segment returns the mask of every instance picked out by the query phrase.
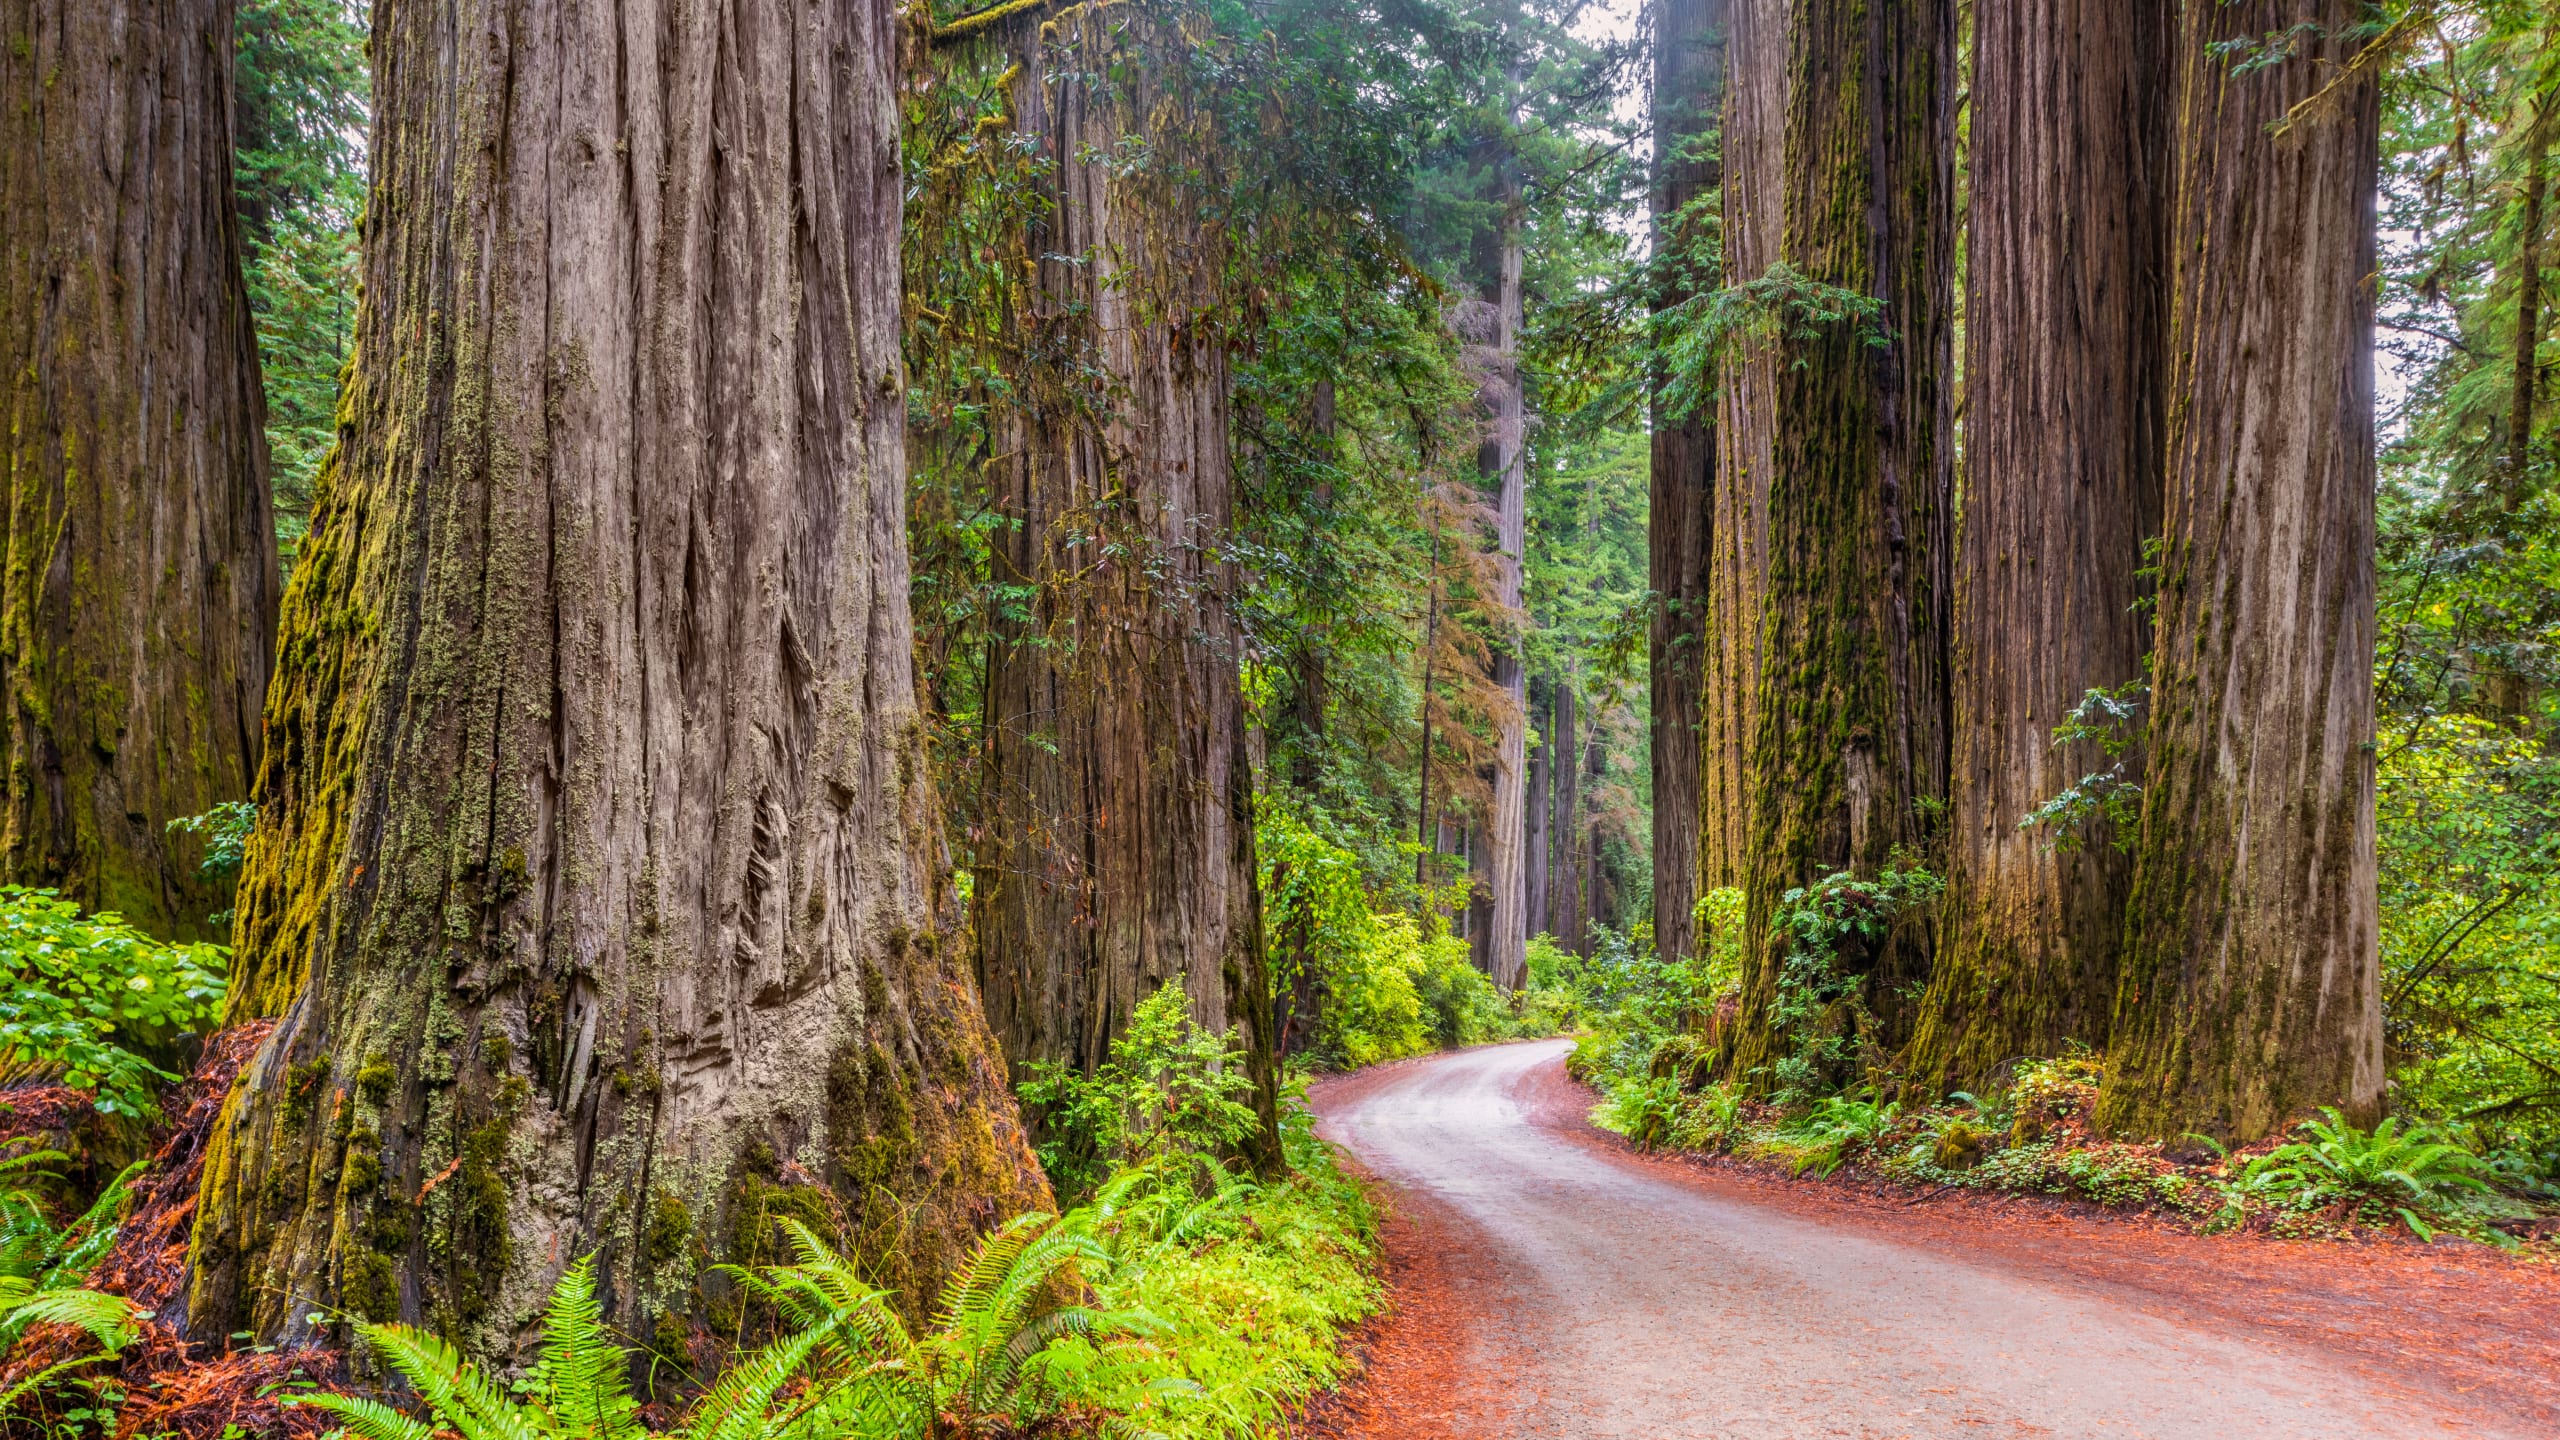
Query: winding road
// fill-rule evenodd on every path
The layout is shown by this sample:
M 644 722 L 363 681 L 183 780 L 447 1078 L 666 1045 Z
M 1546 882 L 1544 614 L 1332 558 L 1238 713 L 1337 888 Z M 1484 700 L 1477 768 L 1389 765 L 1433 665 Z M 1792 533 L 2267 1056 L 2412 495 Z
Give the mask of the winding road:
M 2557 1356 L 2540 1341 L 2490 1338 L 2486 1367 L 2394 1357 L 2396 1327 L 2422 1349 L 2430 1322 L 2463 1331 L 2502 1257 L 2454 1257 L 2454 1272 L 2416 1245 L 2403 1261 L 2443 1284 L 2395 1284 L 2350 1266 L 2304 1290 L 2251 1274 L 2271 1262 L 2317 1273 L 2353 1247 L 2200 1239 L 2042 1207 L 2029 1238 L 2018 1237 L 2020 1210 L 1971 1199 L 1917 1207 L 1635 1156 L 1579 1123 L 1589 1097 L 1561 1074 L 1566 1041 L 1542 1041 L 1464 1051 L 1329 1083 L 1316 1093 L 1322 1127 L 1422 1219 L 1403 1243 L 1434 1269 L 1419 1319 L 1398 1295 L 1403 1350 L 1456 1349 L 1429 1378 L 1374 1360 L 1369 1385 L 1408 1392 L 1336 1433 L 1365 1436 L 1745 1437 L 2027 1435 L 2078 1437 L 2520 1437 L 2559 1434 L 2540 1394 L 2489 1394 L 2478 1378 L 2520 1364 L 2548 1373 Z M 2508 1298 L 2529 1315 L 2555 1298 L 2548 1286 Z M 2463 1314 L 2398 1314 L 2412 1304 Z

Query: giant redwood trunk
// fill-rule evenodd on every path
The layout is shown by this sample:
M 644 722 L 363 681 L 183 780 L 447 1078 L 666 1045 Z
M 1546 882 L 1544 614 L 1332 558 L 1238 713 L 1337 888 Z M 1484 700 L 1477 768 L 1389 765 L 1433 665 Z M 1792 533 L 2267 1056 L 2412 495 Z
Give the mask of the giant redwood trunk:
M 1908 1067 L 1932 1083 L 1979 1085 L 2007 1060 L 2106 1042 L 2131 862 L 2103 827 L 2065 851 L 2048 832 L 2021 830 L 2021 817 L 2110 760 L 2093 743 L 2056 748 L 2050 732 L 2091 688 L 2116 689 L 2141 678 L 2150 628 L 2137 610 L 2143 541 L 2158 532 L 2166 323 L 2166 62 L 2175 9 L 2167 0 L 1977 0 L 1974 19 L 1968 259 L 1966 480 L 1956 588 L 1953 767 L 1943 939 Z
M 375 131 L 358 342 L 341 432 L 289 596 L 241 912 L 236 1014 L 280 1017 L 228 1104 L 207 1162 L 187 1320 L 196 1333 L 307 1340 L 320 1307 L 423 1322 L 488 1352 L 522 1337 L 562 1267 L 594 1252 L 616 1322 L 670 1333 L 708 1262 L 759 1253 L 777 1212 L 812 1220 L 891 1282 L 927 1285 L 981 1226 L 1045 1200 L 929 856 L 935 820 L 913 683 L 904 540 L 895 23 L 887 0 L 742 0 L 718 10 L 465 0 L 378 10 Z
M 2173 299 L 2165 521 L 2146 786 L 2110 1058 L 2096 1117 L 2106 1128 L 2167 1137 L 2191 1131 L 2242 1141 L 2271 1133 L 2314 1104 L 2337 1104 L 2370 1123 L 2384 1086 L 2377 951 L 2372 676 L 2375 640 L 2372 377 L 2378 98 L 2372 71 L 2345 71 L 2362 8 L 2348 0 L 2248 0 L 2187 8 L 2178 33 Z M 2227 44 L 2271 34 L 2300 36 L 2282 63 L 2238 70 Z
M 1224 238 L 1184 174 L 1204 119 L 1183 87 L 1189 70 L 1170 16 L 1132 7 L 1018 22 L 1017 124 L 1050 164 L 1055 191 L 1045 228 L 1028 238 L 1038 271 L 1024 303 L 1034 355 L 1013 453 L 996 466 L 997 510 L 1008 520 L 994 559 L 997 583 L 1031 596 L 1020 615 L 992 623 L 974 887 L 976 963 L 989 1017 L 1016 1069 L 1047 1060 L 1091 1071 L 1139 1002 L 1167 984 L 1184 987 L 1194 1019 L 1215 1031 L 1238 1030 L 1266 1119 L 1262 1159 L 1276 1146 L 1276 1082 L 1257 884 L 1233 565 L 1221 553 L 1233 519 L 1227 344 L 1218 316 Z
M 1697 708 L 1696 884 L 1699 890 L 1741 887 L 1750 833 L 1749 751 L 1756 723 L 1766 504 L 1775 459 L 1778 358 L 1769 346 L 1733 350 L 1720 360 L 1713 469 L 1698 541 L 1706 552 Z M 1784 221 L 1780 167 L 1786 117 L 1788 0 L 1728 0 L 1725 105 L 1717 151 L 1721 159 L 1724 281 L 1732 285 L 1761 278 L 1777 260 Z
M 1768 488 L 1757 711 L 1748 758 L 1750 848 L 1744 857 L 1749 975 L 1732 1060 L 1738 1073 L 1759 1078 L 1789 1042 L 1779 1016 L 1791 939 L 1781 914 L 1787 892 L 1842 869 L 1866 876 L 1922 856 L 1945 784 L 1950 502 L 1949 392 L 1953 13 L 1950 0 L 1913 0 L 1872 10 L 1860 0 L 1794 0 L 1788 50 L 1787 116 L 1780 167 L 1785 259 L 1804 277 L 1882 301 L 1876 325 L 1831 324 L 1779 343 L 1774 394 L 1775 436 Z M 1846 1006 L 1828 983 L 1801 999 L 1859 1040 L 1896 1045 L 1907 1023 L 1908 989 L 1927 977 L 1928 927 L 1907 920 L 1881 943 L 1844 950 L 1833 962 L 1864 1006 Z
M 7 0 L 0 11 L 0 396 L 5 396 L 6 578 L 0 581 L 0 747 L 0 880 L 49 887 L 162 935 L 199 937 L 221 899 L 198 873 L 196 847 L 172 845 L 166 823 L 246 795 L 257 761 L 279 582 L 266 470 L 263 399 L 231 200 L 232 25 L 229 0 Z
M 1717 464 L 1714 432 L 1704 409 L 1670 414 L 1657 395 L 1651 427 L 1649 569 L 1656 602 L 1650 634 L 1653 920 L 1657 953 L 1670 959 L 1691 954 L 1699 868 L 1701 683 L 1709 617 L 1709 553 Z M 1653 133 L 1655 162 L 1651 201 L 1655 253 L 1664 270 L 1654 304 L 1663 309 L 1715 289 L 1720 278 L 1695 259 L 1704 225 L 1689 207 L 1715 194 L 1721 178 L 1710 140 L 1720 117 L 1728 24 L 1728 0 L 1659 0 L 1656 9 Z

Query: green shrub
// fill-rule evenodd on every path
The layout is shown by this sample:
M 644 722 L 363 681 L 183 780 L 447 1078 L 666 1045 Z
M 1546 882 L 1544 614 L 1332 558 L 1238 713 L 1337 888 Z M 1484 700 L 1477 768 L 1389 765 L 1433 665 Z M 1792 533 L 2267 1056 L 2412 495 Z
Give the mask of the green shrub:
M 2247 1191 L 2305 1210 L 2344 1200 L 2373 1211 L 2387 1207 L 2424 1233 L 2420 1215 L 2442 1215 L 2470 1197 L 2490 1193 L 2490 1164 L 2425 1126 L 2402 1127 L 2398 1118 L 2386 1118 L 2369 1133 L 2347 1123 L 2336 1109 L 2323 1107 L 2322 1117 L 2296 1127 L 2307 1138 L 2287 1144 L 2247 1164 L 2238 1182 Z
M 69 1226 L 56 1224 L 43 1194 L 59 1180 L 45 1168 L 68 1158 L 58 1152 L 26 1149 L 22 1140 L 15 1151 L 0 1159 L 0 1353 L 12 1348 L 31 1326 L 41 1323 L 68 1325 L 86 1332 L 100 1348 L 99 1353 L 74 1357 L 46 1367 L 0 1393 L 0 1418 L 15 1415 L 26 1401 L 62 1381 L 67 1372 L 94 1361 L 113 1358 L 136 1336 L 136 1322 L 149 1316 L 125 1298 L 85 1289 L 86 1277 L 113 1244 L 131 1180 L 142 1166 L 129 1167 Z
M 1240 1052 L 1191 1021 L 1182 986 L 1169 982 L 1138 1005 L 1125 1032 L 1112 1042 L 1106 1062 L 1089 1076 L 1057 1062 L 1035 1063 L 1032 1078 L 1019 1086 L 1023 1098 L 1041 1112 L 1041 1162 L 1061 1194 L 1089 1194 L 1112 1169 L 1146 1165 L 1159 1157 L 1211 1155 L 1231 1149 L 1252 1134 L 1259 1121 L 1249 1099 L 1253 1087 Z
M 1900 1122 L 1899 1102 L 1879 1105 L 1870 1098 L 1831 1095 L 1818 1101 L 1800 1117 L 1755 1133 L 1752 1143 L 1761 1153 L 1782 1161 L 1799 1174 L 1809 1170 L 1825 1177 L 1833 1173 L 1855 1153 L 1873 1150 L 1885 1140 Z
M 146 1117 L 154 1113 L 156 1089 L 177 1077 L 152 1062 L 167 1058 L 177 1035 L 215 1023 L 223 1001 L 228 951 L 210 944 L 162 944 L 110 914 L 88 915 L 53 891 L 0 886 L 0 1043 L 0 1062 L 15 1071 L 57 1074 L 74 1087 L 94 1090 L 100 1112 Z

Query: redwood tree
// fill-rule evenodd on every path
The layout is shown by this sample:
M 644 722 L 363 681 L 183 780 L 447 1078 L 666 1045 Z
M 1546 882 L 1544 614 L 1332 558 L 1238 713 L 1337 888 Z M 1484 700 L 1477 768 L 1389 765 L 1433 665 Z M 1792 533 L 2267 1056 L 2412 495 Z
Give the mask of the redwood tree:
M 423 1321 L 487 1352 L 523 1337 L 562 1267 L 594 1251 L 613 1317 L 627 1328 L 688 1309 L 705 1258 L 755 1254 L 775 1210 L 814 1219 L 891 1280 L 929 1282 L 982 1225 L 1045 1200 L 931 860 L 935 822 L 911 673 L 897 290 L 901 197 L 893 87 L 898 26 L 887 0 L 753 0 L 664 20 L 647 8 L 465 0 L 377 10 L 372 196 L 352 386 L 288 603 L 240 918 L 235 1018 L 277 1017 L 210 1142 L 187 1319 L 197 1334 L 308 1340 L 315 1311 Z
M 1650 585 L 1657 599 L 1650 634 L 1653 920 L 1657 952 L 1667 958 L 1691 954 L 1699 867 L 1701 678 L 1707 638 L 1710 536 L 1717 477 L 1716 444 L 1708 413 L 1668 413 L 1657 397 L 1652 418 L 1649 525 Z M 1667 309 L 1714 287 L 1719 279 L 1701 263 L 1703 220 L 1692 207 L 1714 196 L 1722 178 L 1712 142 L 1722 104 L 1728 0 L 1661 0 L 1656 7 L 1652 107 L 1655 162 L 1651 199 L 1654 253 L 1663 269 L 1654 304 Z
M 2158 530 L 2165 352 L 2166 61 L 2175 8 L 2166 0 L 1976 0 L 1972 49 L 1966 475 L 1956 590 L 1953 765 L 1944 938 L 1911 1054 L 1911 1070 L 1933 1082 L 1980 1084 L 2008 1059 L 2057 1053 L 2066 1041 L 2105 1044 L 2131 863 L 2105 828 L 2065 838 L 2020 828 L 2021 818 L 2109 760 L 2090 742 L 2057 749 L 2050 733 L 2091 688 L 2115 690 L 2141 678 L 2149 628 L 2137 606 L 2142 542 Z
M 2379 92 L 2371 68 L 2355 68 L 2362 6 L 2351 0 L 2248 0 L 2186 7 L 2178 30 L 2166 510 L 2145 792 L 2110 1059 L 2096 1118 L 2108 1128 L 2168 1137 L 2191 1131 L 2243 1141 L 2272 1132 L 2312 1105 L 2335 1104 L 2370 1122 L 2384 1087 L 2377 946 L 2372 685 L 2375 641 L 2372 348 Z
M 1139 1002 L 1167 983 L 1185 987 L 1195 1020 L 1217 1031 L 1238 1028 L 1265 1116 L 1260 1157 L 1276 1155 L 1276 1092 L 1234 600 L 1236 569 L 1221 551 L 1234 519 L 1227 337 L 1220 324 L 1225 237 L 1198 190 L 1217 145 L 1173 15 L 1133 8 L 1006 22 L 1019 59 L 1015 123 L 1044 159 L 1053 189 L 1045 220 L 1026 241 L 1037 271 L 1023 297 L 1027 387 L 1010 452 L 993 467 L 1003 529 L 993 561 L 996 585 L 1032 598 L 991 625 L 974 883 L 976 965 L 990 1019 L 1016 1069 L 1044 1060 L 1094 1069 Z
M 232 26 L 228 0 L 7 0 L 0 20 L 0 391 L 6 403 L 6 579 L 0 582 L 0 747 L 0 879 L 49 887 L 162 935 L 198 936 L 221 900 L 165 825 L 246 795 L 257 761 L 279 587 L 256 345 L 243 283 L 231 184 Z
M 1696 729 L 1698 758 L 1696 883 L 1702 890 L 1742 886 L 1750 832 L 1749 746 L 1757 721 L 1762 579 L 1766 548 L 1766 501 L 1775 460 L 1777 357 L 1769 346 L 1734 349 L 1723 358 L 1717 394 L 1715 462 L 1699 538 L 1705 565 Z M 1721 162 L 1724 281 L 1730 285 L 1761 278 L 1777 260 L 1784 221 L 1780 171 L 1788 92 L 1788 0 L 1728 0 L 1725 107 L 1717 150 Z
M 1774 433 L 1766 496 L 1757 698 L 1748 754 L 1746 997 L 1731 1057 L 1736 1072 L 1758 1078 L 1786 1045 L 1786 963 L 1794 941 L 1781 919 L 1788 892 L 1837 870 L 1870 876 L 1924 849 L 1945 783 L 1951 481 L 1949 353 L 1954 25 L 1952 0 L 1914 0 L 1873 10 L 1861 0 L 1793 0 L 1788 28 L 1786 116 L 1778 169 L 1790 287 L 1819 286 L 1873 303 L 1872 318 L 1788 326 L 1775 354 Z M 1908 988 L 1925 980 L 1930 941 L 1924 924 L 1906 920 L 1885 941 L 1834 958 L 1864 1007 L 1845 1007 L 1827 983 L 1805 998 L 1825 1008 L 1827 1023 L 1891 1046 L 1907 1024 Z

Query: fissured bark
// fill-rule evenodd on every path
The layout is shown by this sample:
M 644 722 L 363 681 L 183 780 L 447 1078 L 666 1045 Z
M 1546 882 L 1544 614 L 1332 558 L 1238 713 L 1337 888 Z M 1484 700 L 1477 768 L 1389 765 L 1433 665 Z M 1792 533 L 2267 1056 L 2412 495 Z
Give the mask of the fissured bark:
M 222 897 L 199 871 L 200 845 L 172 841 L 166 823 L 245 796 L 256 765 L 279 589 L 258 363 L 231 200 L 232 23 L 228 0 L 7 0 L 0 13 L 0 389 L 6 400 L 6 576 L 0 583 L 0 692 L 7 704 L 0 775 L 0 879 L 51 888 L 164 936 L 202 938 Z
M 236 1089 L 208 1155 L 188 1317 L 195 1333 L 308 1341 L 316 1309 L 423 1322 L 490 1353 L 524 1336 L 561 1269 L 592 1251 L 616 1322 L 682 1321 L 705 1263 L 755 1253 L 775 1212 L 805 1217 L 916 1296 L 985 1224 L 1047 1200 L 971 984 L 953 906 L 928 861 L 935 821 L 911 672 L 898 317 L 900 180 L 893 58 L 900 39 L 888 0 L 742 0 L 719 10 L 466 0 L 378 10 L 371 196 L 352 386 L 289 597 L 241 911 L 236 1012 L 280 1018 Z

